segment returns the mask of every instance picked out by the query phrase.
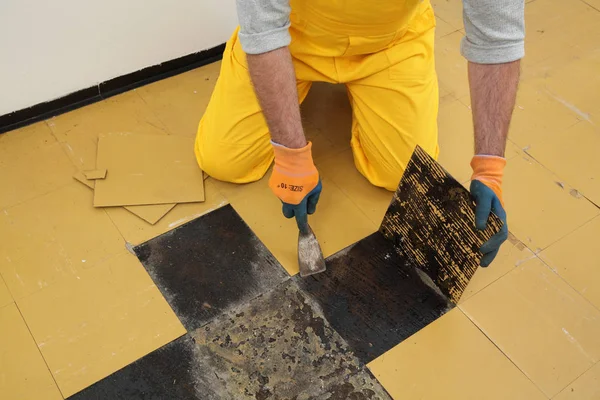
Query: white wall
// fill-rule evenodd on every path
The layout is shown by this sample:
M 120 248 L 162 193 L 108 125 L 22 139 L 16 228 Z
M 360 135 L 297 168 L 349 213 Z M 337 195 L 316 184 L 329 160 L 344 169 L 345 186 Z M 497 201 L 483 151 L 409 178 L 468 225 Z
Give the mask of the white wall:
M 219 45 L 228 39 L 237 23 L 235 0 L 4 0 L 0 0 L 0 115 L 54 99 L 112 78 L 156 64 Z

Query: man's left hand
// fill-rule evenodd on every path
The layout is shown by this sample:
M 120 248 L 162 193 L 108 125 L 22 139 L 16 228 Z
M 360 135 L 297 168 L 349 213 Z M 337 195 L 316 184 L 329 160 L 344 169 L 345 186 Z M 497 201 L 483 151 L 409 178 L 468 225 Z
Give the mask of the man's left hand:
M 486 229 L 488 220 L 491 212 L 493 212 L 502 220 L 503 225 L 500 231 L 494 235 L 480 247 L 480 251 L 484 254 L 479 264 L 483 267 L 489 266 L 498 253 L 501 246 L 508 237 L 508 230 L 506 213 L 503 204 L 501 187 L 502 183 L 503 171 L 506 161 L 503 157 L 483 155 L 476 155 L 471 162 L 473 173 L 470 189 L 471 193 L 475 199 L 476 204 L 475 219 L 475 225 L 477 229 L 482 230 Z

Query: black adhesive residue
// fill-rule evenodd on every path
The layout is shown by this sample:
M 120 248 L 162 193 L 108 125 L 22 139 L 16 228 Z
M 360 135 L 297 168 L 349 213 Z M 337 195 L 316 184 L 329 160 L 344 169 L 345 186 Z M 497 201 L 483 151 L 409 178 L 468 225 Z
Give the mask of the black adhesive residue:
M 194 370 L 196 366 L 194 362 L 194 344 L 192 338 L 186 335 L 174 341 L 151 353 L 69 398 L 69 400 L 155 400 L 190 400 L 203 399 L 198 393 L 194 376 Z
M 393 244 L 380 233 L 376 232 L 347 249 L 326 259 L 327 271 L 307 278 L 293 277 L 302 289 L 313 296 L 320 305 L 324 314 L 334 329 L 346 340 L 353 351 L 363 363 L 368 363 L 442 315 L 452 307 L 451 303 L 423 280 L 414 268 L 406 265 L 406 261 L 395 250 Z
M 188 331 L 194 330 L 206 323 L 213 317 L 232 307 L 245 302 L 274 287 L 288 277 L 286 272 L 229 204 L 174 230 L 151 240 L 135 248 L 135 252 L 152 278 Z

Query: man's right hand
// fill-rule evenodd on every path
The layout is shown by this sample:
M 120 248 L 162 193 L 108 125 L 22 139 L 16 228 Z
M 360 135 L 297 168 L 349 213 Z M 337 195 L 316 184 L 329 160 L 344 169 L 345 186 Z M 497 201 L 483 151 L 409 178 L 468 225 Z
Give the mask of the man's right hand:
M 269 181 L 269 186 L 274 193 L 283 203 L 283 213 L 286 218 L 295 217 L 300 229 L 304 227 L 307 221 L 307 215 L 314 213 L 321 193 L 322 187 L 318 172 L 313 162 L 310 141 L 304 148 L 291 149 L 276 143 L 272 142 L 275 154 L 275 165 Z

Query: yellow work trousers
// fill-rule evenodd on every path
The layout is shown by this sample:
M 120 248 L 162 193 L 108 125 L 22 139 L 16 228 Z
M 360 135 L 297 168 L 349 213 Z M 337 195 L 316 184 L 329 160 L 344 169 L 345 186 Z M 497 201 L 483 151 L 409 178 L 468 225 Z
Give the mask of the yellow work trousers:
M 438 86 L 434 62 L 434 40 L 435 18 L 429 1 L 405 0 L 413 5 L 407 8 L 406 22 L 397 27 L 397 18 L 385 23 L 369 25 L 345 24 L 320 13 L 318 8 L 295 9 L 293 1 L 290 32 L 292 37 L 290 49 L 296 74 L 299 103 L 303 101 L 314 81 L 346 84 L 353 115 L 352 131 L 348 133 L 356 167 L 372 184 L 390 190 L 395 190 L 415 146 L 419 145 L 436 159 L 438 155 L 437 124 L 438 101 Z M 211 176 L 219 180 L 237 183 L 245 183 L 258 180 L 264 176 L 273 161 L 273 154 L 268 127 L 252 86 L 244 53 L 239 42 L 236 30 L 226 45 L 219 78 L 206 111 L 199 124 L 195 145 L 195 152 L 200 167 Z M 386 0 L 398 4 L 399 0 Z

